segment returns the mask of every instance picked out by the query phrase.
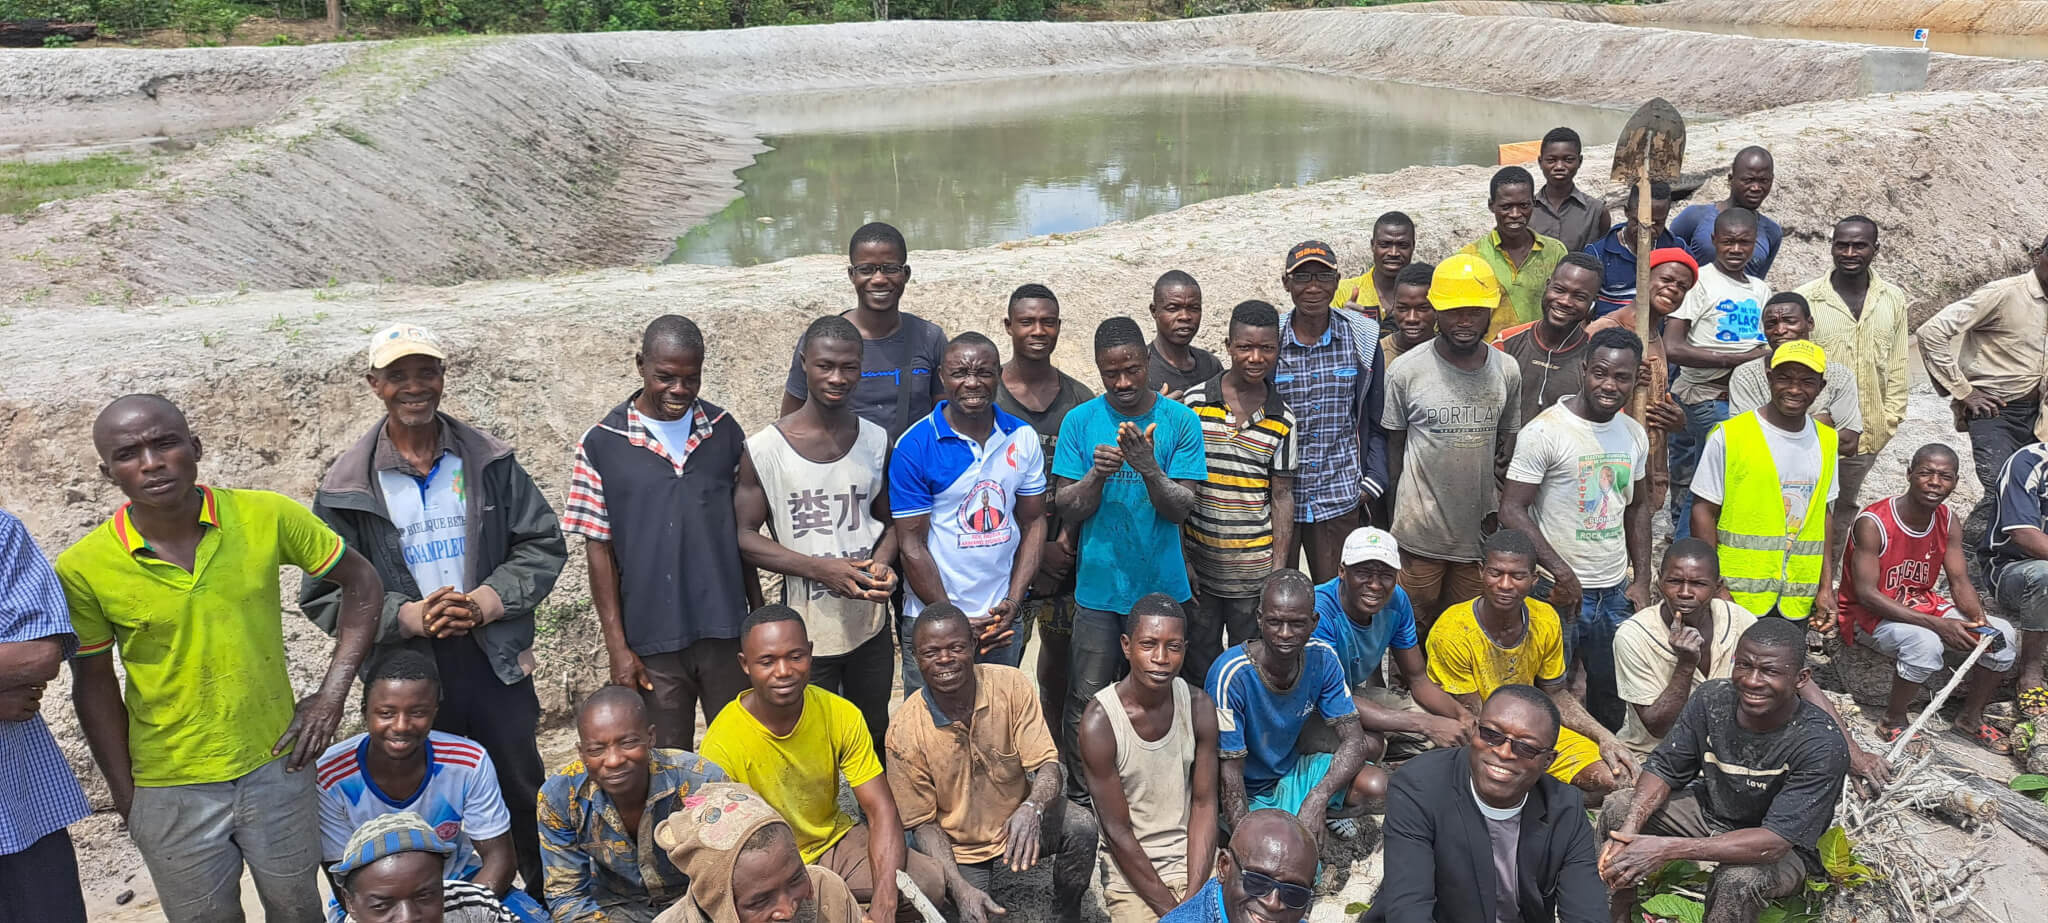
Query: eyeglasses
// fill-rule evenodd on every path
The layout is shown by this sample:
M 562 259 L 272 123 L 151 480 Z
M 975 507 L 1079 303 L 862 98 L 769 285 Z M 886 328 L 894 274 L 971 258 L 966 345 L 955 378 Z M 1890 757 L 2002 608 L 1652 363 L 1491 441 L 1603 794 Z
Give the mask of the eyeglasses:
M 1232 864 L 1237 867 L 1240 883 L 1247 897 L 1254 900 L 1260 900 L 1270 895 L 1276 895 L 1283 906 L 1289 909 L 1298 910 L 1308 907 L 1313 899 L 1313 890 L 1307 886 L 1279 881 L 1269 876 L 1244 868 L 1233 852 L 1226 848 L 1225 852 L 1231 856 Z
M 1338 281 L 1339 273 L 1333 270 L 1325 270 L 1323 271 L 1296 271 L 1289 274 L 1290 279 L 1297 283 L 1306 283 L 1315 282 L 1332 283 Z
M 871 276 L 877 274 L 894 277 L 904 274 L 908 268 L 907 264 L 891 263 L 865 263 L 852 266 L 854 274 L 865 276 Z
M 1482 745 L 1490 749 L 1498 748 L 1504 743 L 1509 745 L 1514 755 L 1522 760 L 1534 760 L 1550 752 L 1552 748 L 1543 748 L 1509 736 L 1493 728 L 1478 724 L 1476 728 L 1477 738 Z

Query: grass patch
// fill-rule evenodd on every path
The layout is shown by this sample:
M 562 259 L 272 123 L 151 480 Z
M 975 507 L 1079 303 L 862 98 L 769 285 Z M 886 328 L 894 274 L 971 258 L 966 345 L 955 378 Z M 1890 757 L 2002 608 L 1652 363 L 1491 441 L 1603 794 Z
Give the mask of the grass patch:
M 147 165 L 110 154 L 101 154 L 81 159 L 53 162 L 0 162 L 0 214 L 25 214 L 44 202 L 90 195 L 104 191 L 132 186 L 147 170 Z

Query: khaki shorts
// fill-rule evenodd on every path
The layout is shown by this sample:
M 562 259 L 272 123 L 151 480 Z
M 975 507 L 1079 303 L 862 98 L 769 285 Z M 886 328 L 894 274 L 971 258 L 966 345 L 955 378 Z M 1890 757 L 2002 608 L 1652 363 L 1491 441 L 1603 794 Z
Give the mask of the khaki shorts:
M 1105 887 L 1101 892 L 1106 913 L 1110 923 L 1155 923 L 1161 918 L 1135 893 L 1111 890 Z M 1178 900 L 1184 901 L 1188 895 L 1185 876 L 1165 880 L 1165 884 Z

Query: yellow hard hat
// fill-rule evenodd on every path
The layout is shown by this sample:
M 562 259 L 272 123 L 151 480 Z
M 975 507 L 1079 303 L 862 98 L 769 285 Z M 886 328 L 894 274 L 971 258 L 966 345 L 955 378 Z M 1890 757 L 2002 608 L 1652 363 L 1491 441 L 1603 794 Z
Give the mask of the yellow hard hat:
M 1429 300 L 1436 310 L 1449 310 L 1472 307 L 1497 308 L 1502 298 L 1502 288 L 1493 270 L 1482 258 L 1467 254 L 1457 254 L 1442 260 L 1435 268 L 1429 291 Z

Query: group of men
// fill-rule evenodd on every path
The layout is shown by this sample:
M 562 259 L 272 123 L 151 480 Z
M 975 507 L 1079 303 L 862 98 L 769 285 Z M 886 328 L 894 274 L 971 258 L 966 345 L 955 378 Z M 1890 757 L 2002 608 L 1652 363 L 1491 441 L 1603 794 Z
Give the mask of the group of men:
M 1112 920 L 1299 920 L 1312 900 L 1320 845 L 1383 813 L 1389 874 L 1372 919 L 1627 919 L 1640 881 L 1672 858 L 1719 862 L 1708 919 L 1748 920 L 1801 885 L 1849 773 L 1882 782 L 1887 767 L 1857 745 L 1806 671 L 1807 630 L 1833 631 L 1896 659 L 1899 680 L 1879 732 L 1895 737 L 1922 682 L 1992 632 L 1954 729 L 1981 746 L 2004 747 L 1983 709 L 2016 669 L 2021 710 L 2048 711 L 2039 655 L 2048 627 L 2048 424 L 2040 410 L 2048 258 L 1944 310 L 1919 331 L 1935 383 L 1953 396 L 1986 492 L 1981 574 L 2012 623 L 1986 614 L 1946 501 L 1960 474 L 1956 452 L 1934 443 L 1913 456 L 1904 492 L 1857 510 L 1861 481 L 1905 414 L 1905 296 L 1875 275 L 1876 223 L 1850 216 L 1833 228 L 1833 272 L 1782 293 L 1765 281 L 1783 232 L 1760 212 L 1772 181 L 1769 153 L 1746 148 L 1730 166 L 1730 198 L 1669 214 L 1669 189 L 1652 185 L 1653 249 L 1576 183 L 1580 142 L 1563 128 L 1546 137 L 1536 177 L 1507 167 L 1489 183 L 1494 230 L 1433 266 L 1414 261 L 1415 222 L 1390 212 L 1372 226 L 1370 268 L 1347 280 L 1330 245 L 1310 240 L 1288 250 L 1279 282 L 1290 307 L 1246 300 L 1227 314 L 1220 357 L 1196 346 L 1205 311 L 1196 279 L 1169 271 L 1152 288 L 1153 338 L 1121 315 L 1093 331 L 1097 394 L 1054 366 L 1061 304 L 1042 284 L 1016 288 L 1001 317 L 1010 359 L 984 334 L 947 335 L 899 305 L 912 275 L 906 241 L 887 224 L 862 226 L 848 245 L 854 308 L 812 322 L 795 347 L 779 417 L 752 434 L 704 393 L 705 336 L 676 314 L 647 324 L 633 362 L 641 385 L 580 438 L 560 520 L 508 444 L 441 411 L 449 355 L 429 331 L 402 323 L 372 336 L 365 379 L 385 415 L 329 468 L 310 509 L 275 493 L 203 485 L 201 439 L 174 403 L 150 394 L 115 399 L 92 426 L 102 471 L 129 501 L 49 566 L 16 520 L 0 515 L 0 779 L 0 919 L 32 893 L 44 920 L 83 920 L 67 826 L 88 808 L 38 714 L 42 687 L 68 659 L 85 737 L 173 922 L 239 920 L 245 867 L 270 920 L 916 920 L 922 902 L 974 923 L 1002 914 L 1006 879 L 1050 863 L 1054 919 L 1074 919 L 1096 880 Z M 550 776 L 536 747 L 535 614 L 568 560 L 564 532 L 581 535 L 610 682 L 578 707 L 576 758 Z M 303 570 L 301 609 L 337 640 L 317 693 L 295 703 L 286 669 L 279 567 Z M 1653 562 L 1651 525 L 1666 490 L 1678 538 Z M 331 743 L 359 676 L 363 733 Z M 1671 387 L 1637 419 L 1625 411 L 1647 375 Z M 1658 335 L 1633 334 L 1641 295 Z M 1584 808 L 1605 803 L 1597 837 Z

